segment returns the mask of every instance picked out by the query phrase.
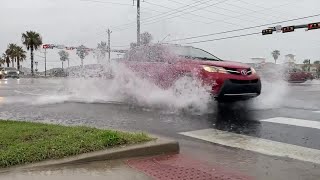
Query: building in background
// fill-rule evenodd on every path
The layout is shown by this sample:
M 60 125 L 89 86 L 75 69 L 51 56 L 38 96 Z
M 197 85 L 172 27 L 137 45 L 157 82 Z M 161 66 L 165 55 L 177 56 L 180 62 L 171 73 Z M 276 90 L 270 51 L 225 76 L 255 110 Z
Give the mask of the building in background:
M 263 68 L 263 67 L 266 63 L 266 58 L 262 57 L 253 57 L 255 58 L 251 58 L 249 63 L 246 63 L 258 70 Z

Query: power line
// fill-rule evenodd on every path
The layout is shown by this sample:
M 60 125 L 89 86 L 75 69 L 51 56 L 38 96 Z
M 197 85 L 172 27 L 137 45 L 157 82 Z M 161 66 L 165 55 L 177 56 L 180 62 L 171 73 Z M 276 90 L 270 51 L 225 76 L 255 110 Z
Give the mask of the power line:
M 251 9 L 245 7 L 234 5 L 235 4 L 226 3 L 227 5 L 232 6 L 238 8 L 247 10 L 251 12 L 258 12 Z M 263 14 L 277 18 L 282 18 L 280 16 L 276 16 L 271 13 L 260 13 Z
M 226 37 L 222 38 L 213 39 L 209 40 L 198 41 L 186 43 L 183 44 L 194 44 L 206 42 L 216 41 L 220 40 L 231 39 L 241 37 L 256 35 L 262 33 L 260 32 L 255 32 L 257 33 L 252 33 L 239 35 Z
M 202 10 L 209 7 L 224 3 L 230 0 L 222 0 L 217 2 L 216 2 L 212 4 L 208 5 L 207 6 L 198 8 L 192 11 L 186 12 L 182 14 L 168 18 L 165 19 L 167 19 L 171 19 L 177 17 L 179 17 L 186 13 L 190 13 L 200 10 Z M 169 15 L 163 16 L 166 17 L 171 15 L 178 14 L 180 12 L 182 12 L 189 9 L 196 7 L 200 5 L 201 5 L 203 4 L 198 4 L 198 5 L 188 8 L 186 8 L 182 10 L 168 14 Z M 153 20 L 158 20 L 160 18 L 160 20 L 161 22 L 161 20 L 165 20 L 163 19 L 161 19 L 162 17 L 159 17 Z M 207 3 L 211 1 L 211 0 L 207 1 L 203 1 L 200 3 Z M 190 6 L 192 5 L 185 5 L 189 7 Z M 234 25 L 236 24 L 230 23 L 228 23 Z M 155 22 L 159 22 L 159 21 L 155 21 Z M 215 20 L 217 19 L 212 19 Z M 206 18 L 208 18 L 207 16 Z
M 199 0 L 195 2 L 185 6 L 177 8 L 171 11 L 166 12 L 162 14 L 163 15 L 167 15 L 165 14 L 176 11 L 183 8 L 187 7 L 191 5 L 196 4 L 203 1 L 204 0 Z M 113 27 L 113 29 L 118 28 L 124 26 L 130 25 L 136 23 L 134 22 L 130 23 L 128 23 L 121 25 Z M 151 19 L 156 18 L 160 16 L 162 15 L 160 15 L 154 15 L 156 16 L 152 16 L 147 18 L 142 21 L 145 21 Z
M 148 25 L 156 23 L 163 20 L 167 20 L 182 16 L 184 14 L 179 14 L 179 15 L 168 17 L 170 18 L 161 19 L 161 17 L 156 19 L 156 21 L 153 21 L 152 23 L 152 21 L 148 23 L 143 23 L 144 25 Z M 222 0 L 222 1 L 212 4 L 208 5 L 204 7 L 198 8 L 192 11 L 187 12 L 189 13 L 194 12 L 200 10 L 213 6 L 219 4 L 223 3 L 229 0 Z M 240 25 L 232 23 L 224 22 L 232 25 L 234 25 L 238 26 Z M 172 13 L 167 16 L 169 16 L 173 14 L 176 14 L 180 12 L 174 12 L 176 13 Z M 120 30 L 122 30 L 129 29 L 127 28 L 123 29 Z M 191 8 L 186 8 L 189 9 Z M 209 2 L 208 0 L 207 2 Z M 183 9 L 182 11 L 184 11 Z
M 154 17 L 153 19 L 146 21 L 148 22 L 144 21 L 142 24 L 146 25 L 151 24 L 158 22 L 162 20 L 172 19 L 173 18 L 182 16 L 182 15 L 186 13 L 183 13 L 182 14 L 175 16 L 171 16 L 172 15 L 177 14 L 198 6 L 204 4 L 202 3 L 210 2 L 210 0 L 207 1 L 201 0 L 194 3 L 186 5 L 182 7 L 175 9 L 171 11 L 169 11 L 163 15 L 158 17 Z M 200 10 L 201 9 L 207 8 L 208 7 L 204 7 L 202 8 L 198 8 L 198 9 L 187 13 L 189 13 Z M 132 27 L 127 27 L 129 28 L 120 29 L 123 30 L 128 29 Z M 216 3 L 212 5 L 211 6 L 218 4 Z M 170 16 L 172 17 L 167 18 L 165 18 L 169 16 Z M 229 1 L 227 0 L 222 0 L 225 1 Z M 155 20 L 157 21 L 154 21 Z
M 239 1 L 248 5 L 250 5 L 260 8 L 264 9 L 266 8 L 261 5 L 259 5 L 251 3 L 250 3 L 244 0 L 239 0 Z M 275 9 L 271 9 L 271 11 L 282 14 L 285 14 L 283 12 L 274 10 Z M 292 2 L 288 3 L 286 4 L 291 4 Z
M 106 1 L 92 0 L 81 0 L 79 1 L 88 2 L 92 2 L 99 3 L 110 4 L 117 5 L 128 6 L 132 6 L 132 4 L 128 4 L 113 2 Z
M 216 35 L 229 33 L 239 31 L 251 29 L 256 28 L 268 26 L 276 24 L 280 24 L 282 23 L 294 21 L 310 18 L 320 16 L 320 14 L 314 14 L 316 15 L 307 16 L 299 18 L 298 18 L 287 20 L 276 22 L 260 25 L 254 26 L 243 28 L 231 30 L 225 31 L 214 33 L 202 35 L 196 36 L 185 38 L 178 39 L 167 41 L 168 42 L 180 41 L 184 40 L 188 40 L 198 38 L 210 36 Z
M 284 4 L 279 5 L 266 8 L 262 9 L 264 10 L 259 10 L 253 11 L 253 10 L 248 13 L 243 13 L 243 14 L 236 11 L 231 10 L 220 7 L 218 8 L 222 9 L 232 12 L 238 13 L 240 15 L 234 16 L 232 17 L 239 18 L 237 17 L 247 16 L 252 17 L 256 19 L 266 19 L 264 18 L 258 18 L 255 16 L 250 14 L 256 13 L 260 13 L 268 10 L 268 11 L 278 7 L 290 5 L 292 3 L 286 3 Z M 213 21 L 212 23 L 214 23 Z
M 199 17 L 212 20 L 216 21 L 220 21 L 224 22 L 228 24 L 230 24 L 229 22 L 226 22 L 224 20 L 220 20 L 211 18 L 204 16 L 188 12 L 185 12 L 185 14 L 188 14 Z M 165 6 L 153 3 L 148 2 L 144 2 L 146 3 L 160 7 L 166 8 L 167 9 L 172 9 L 170 10 L 174 9 L 172 8 Z M 221 13 L 218 13 L 204 9 L 204 11 L 210 12 L 216 14 L 227 16 L 229 16 Z M 171 2 L 175 2 L 182 5 L 186 5 L 187 4 L 176 2 L 178 1 L 173 1 Z M 233 25 L 235 24 L 233 23 L 231 24 Z
M 212 14 L 218 14 L 218 15 L 230 17 L 230 19 L 238 19 L 246 21 L 249 21 L 245 19 L 241 19 L 237 16 L 233 16 L 222 13 L 221 13 L 214 11 L 205 9 L 202 11 L 208 12 Z M 180 2 L 179 1 L 173 0 L 172 0 L 167 0 L 178 4 L 185 4 Z M 225 21 L 223 20 L 217 20 L 220 21 Z M 239 1 L 241 0 L 236 0 Z

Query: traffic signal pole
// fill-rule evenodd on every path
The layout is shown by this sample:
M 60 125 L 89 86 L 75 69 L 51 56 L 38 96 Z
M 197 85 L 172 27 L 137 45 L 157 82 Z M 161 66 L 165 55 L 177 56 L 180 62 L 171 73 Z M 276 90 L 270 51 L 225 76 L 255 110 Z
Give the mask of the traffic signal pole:
M 282 29 L 277 29 L 277 25 L 276 27 L 271 27 L 267 29 L 262 30 L 262 35 L 265 35 L 274 34 L 272 33 L 278 30 L 283 32 L 281 33 L 285 33 L 292 32 L 296 29 L 303 29 L 307 28 L 307 30 L 309 30 L 320 29 L 320 22 L 315 23 L 305 24 L 300 25 L 296 25 L 283 27 L 279 26 Z

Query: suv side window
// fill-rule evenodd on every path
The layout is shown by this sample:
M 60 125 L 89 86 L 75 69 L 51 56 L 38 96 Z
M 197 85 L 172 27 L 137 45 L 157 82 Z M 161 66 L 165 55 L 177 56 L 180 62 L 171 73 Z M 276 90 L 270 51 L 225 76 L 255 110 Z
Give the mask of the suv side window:
M 126 59 L 130 61 L 147 62 L 164 62 L 164 50 L 159 46 L 145 46 L 143 47 L 136 48 L 129 50 L 129 51 L 125 56 Z

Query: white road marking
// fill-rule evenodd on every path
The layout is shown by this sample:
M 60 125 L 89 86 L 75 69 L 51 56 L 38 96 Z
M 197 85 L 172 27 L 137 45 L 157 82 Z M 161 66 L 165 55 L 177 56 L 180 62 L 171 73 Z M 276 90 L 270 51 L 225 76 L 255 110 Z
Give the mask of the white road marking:
M 300 119 L 290 118 L 280 117 L 276 117 L 274 118 L 267 119 L 261 120 L 259 121 L 264 122 L 268 122 L 282 124 L 295 126 L 311 128 L 316 129 L 320 129 L 320 123 L 319 121 L 315 121 Z M 319 119 L 320 121 L 320 116 Z
M 191 137 L 218 144 L 231 147 L 238 148 L 250 151 L 256 152 L 267 155 L 282 157 L 288 157 L 294 159 L 320 164 L 320 150 L 313 149 L 300 146 L 283 143 L 260 138 L 243 135 L 222 131 L 214 129 L 206 129 L 202 130 L 186 132 L 181 132 L 180 134 Z
M 312 111 L 315 113 L 320 113 L 320 111 Z

